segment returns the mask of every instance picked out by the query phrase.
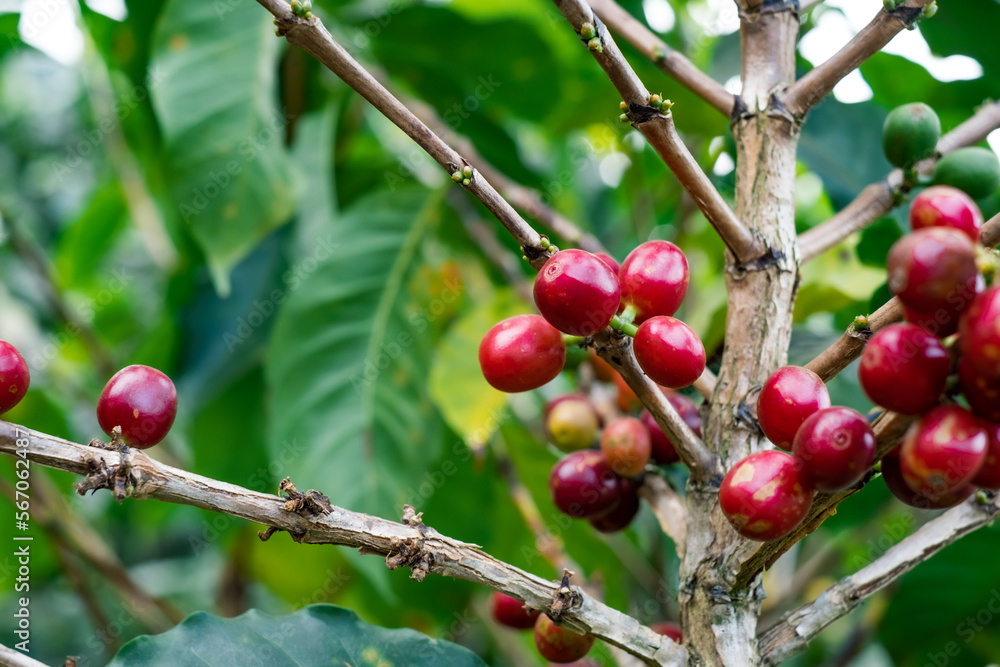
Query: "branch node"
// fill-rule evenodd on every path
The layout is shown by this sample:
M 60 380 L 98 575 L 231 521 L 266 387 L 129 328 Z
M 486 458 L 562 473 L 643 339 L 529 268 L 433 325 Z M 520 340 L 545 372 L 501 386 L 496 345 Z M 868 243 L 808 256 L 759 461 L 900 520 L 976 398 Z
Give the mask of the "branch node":
M 269 540 L 273 535 L 275 533 L 281 530 L 273 526 L 269 526 L 266 530 L 258 532 L 258 536 L 261 542 L 265 542 Z
M 411 567 L 411 578 L 419 582 L 423 580 L 429 572 L 434 562 L 433 553 L 425 552 L 423 548 L 423 542 L 414 538 L 401 539 L 394 537 L 391 541 L 393 551 L 386 555 L 385 562 L 388 570 L 395 570 L 401 567 Z
M 768 268 L 780 264 L 786 257 L 782 251 L 773 247 L 767 247 L 763 252 L 755 258 L 743 263 L 735 263 L 726 269 L 731 274 L 734 279 L 739 280 L 745 278 L 747 274 L 754 272 L 766 270 Z
M 553 597 L 553 601 L 550 612 L 548 614 L 552 620 L 558 622 L 563 614 L 567 611 L 572 609 L 582 603 L 582 595 L 570 585 L 570 579 L 574 573 L 567 569 L 564 569 L 560 585 Z
M 119 505 L 129 494 L 130 490 L 134 488 L 135 481 L 132 475 L 131 466 L 126 457 L 129 451 L 126 446 L 122 445 L 118 450 L 122 457 L 119 464 L 109 467 L 103 459 L 98 460 L 88 455 L 86 462 L 90 471 L 82 482 L 78 482 L 73 485 L 78 494 L 85 495 L 87 491 L 95 492 L 100 489 L 110 489 Z M 102 443 L 102 449 L 114 449 L 106 446 Z

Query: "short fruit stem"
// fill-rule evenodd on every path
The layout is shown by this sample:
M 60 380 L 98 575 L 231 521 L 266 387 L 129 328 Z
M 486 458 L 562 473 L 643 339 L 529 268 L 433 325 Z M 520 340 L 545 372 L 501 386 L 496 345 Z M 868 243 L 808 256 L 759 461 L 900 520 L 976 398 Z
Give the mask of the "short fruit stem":
M 638 327 L 625 320 L 623 316 L 614 315 L 610 322 L 610 326 L 616 330 L 621 332 L 631 337 L 635 336 L 638 330 Z

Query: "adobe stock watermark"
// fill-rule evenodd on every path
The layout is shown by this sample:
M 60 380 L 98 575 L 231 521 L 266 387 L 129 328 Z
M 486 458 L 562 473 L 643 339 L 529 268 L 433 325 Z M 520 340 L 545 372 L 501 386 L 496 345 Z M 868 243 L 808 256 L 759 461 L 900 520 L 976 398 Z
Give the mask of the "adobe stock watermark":
M 162 82 L 166 77 L 162 69 L 152 68 L 141 85 L 136 85 L 123 95 L 116 98 L 112 104 L 112 112 L 98 120 L 94 128 L 81 133 L 77 140 L 67 145 L 65 157 L 53 165 L 54 174 L 59 182 L 81 165 L 91 156 L 112 132 L 116 131 L 119 123 L 148 98 L 149 92 Z
M 471 117 L 494 93 L 503 84 L 494 78 L 493 74 L 478 77 L 478 85 L 473 92 L 465 97 L 461 102 L 457 102 L 443 112 L 443 119 L 453 130 L 457 132 L 465 120 Z M 419 146 L 413 146 L 407 153 L 400 158 L 398 167 L 395 172 L 385 171 L 385 180 L 391 191 L 414 176 L 419 166 L 427 160 L 426 154 Z
M 448 310 L 447 306 L 455 302 L 463 291 L 463 284 L 445 277 L 444 282 L 444 290 L 426 306 L 410 316 L 408 320 L 408 328 L 398 332 L 395 337 L 381 342 L 374 358 L 366 358 L 362 370 L 351 375 L 350 380 L 355 392 L 359 395 L 366 389 L 414 343 L 417 336 L 425 331 L 431 323 Z
M 218 171 L 211 169 L 202 182 L 191 190 L 191 198 L 185 203 L 180 204 L 179 211 L 184 222 L 189 223 L 207 209 L 210 203 L 221 195 L 244 170 L 247 166 L 254 162 L 262 151 L 268 148 L 275 140 L 282 141 L 288 120 L 282 111 L 276 109 L 270 116 L 265 119 L 261 128 L 237 144 L 234 156 Z
M 244 316 L 236 318 L 234 330 L 223 333 L 223 340 L 229 353 L 245 342 L 276 313 L 279 306 L 287 299 L 289 294 L 297 290 L 309 275 L 332 256 L 332 251 L 340 245 L 334 242 L 332 233 L 328 235 L 318 240 L 311 254 L 293 265 L 282 274 L 282 287 L 273 289 L 265 298 L 254 300 L 250 311 Z

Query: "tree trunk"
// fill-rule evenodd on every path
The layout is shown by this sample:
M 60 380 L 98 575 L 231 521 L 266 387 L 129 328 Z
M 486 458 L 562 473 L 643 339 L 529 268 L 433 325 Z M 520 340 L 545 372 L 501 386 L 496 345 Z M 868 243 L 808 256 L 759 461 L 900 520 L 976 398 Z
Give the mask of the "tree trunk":
M 733 125 L 737 154 L 735 209 L 738 216 L 771 251 L 761 260 L 742 267 L 729 256 L 726 280 L 729 291 L 726 342 L 716 390 L 707 409 L 704 431 L 706 442 L 720 457 L 724 471 L 759 447 L 762 437 L 744 407 L 747 397 L 777 367 L 786 363 L 798 269 L 795 235 L 794 192 L 798 125 L 781 107 L 774 96 L 793 81 L 798 17 L 790 5 L 762 13 L 745 13 L 742 23 L 743 99 L 746 109 L 740 109 Z M 720 476 L 703 485 L 689 484 L 689 520 L 692 526 L 711 527 L 690 532 L 681 577 L 681 604 L 690 665 L 741 667 L 760 664 L 756 638 L 762 588 L 758 579 L 745 589 L 735 588 L 736 563 L 731 562 L 733 552 L 746 541 L 733 532 L 717 503 Z

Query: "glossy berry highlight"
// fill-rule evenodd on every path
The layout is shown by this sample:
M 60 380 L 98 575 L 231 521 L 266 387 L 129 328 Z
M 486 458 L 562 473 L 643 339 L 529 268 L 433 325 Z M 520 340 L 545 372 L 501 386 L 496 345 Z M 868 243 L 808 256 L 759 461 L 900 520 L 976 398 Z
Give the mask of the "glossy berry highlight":
M 960 406 L 950 405 L 936 408 L 925 415 L 908 430 L 900 447 L 900 462 L 902 475 L 909 488 L 924 496 L 932 498 L 954 493 L 969 484 L 980 471 L 986 460 L 988 437 L 981 421 Z
M 973 199 L 959 189 L 950 186 L 938 185 L 929 187 L 915 197 L 911 205 L 909 216 L 912 229 L 916 230 L 931 227 L 949 227 L 963 232 L 974 242 L 978 242 L 981 229 L 984 223 L 983 215 Z
M 148 448 L 162 441 L 169 431 L 175 419 L 177 408 L 177 397 L 175 388 L 170 378 L 158 370 L 145 365 L 133 365 L 122 369 L 111 378 L 102 391 L 97 403 L 97 419 L 104 432 L 110 436 L 116 426 L 121 427 L 121 438 L 126 445 L 137 448 Z
M 951 362 L 944 347 L 937 337 L 916 324 L 897 324 L 885 328 L 876 333 L 865 346 L 859 365 L 858 378 L 865 393 L 876 405 L 907 415 L 917 415 L 925 413 L 937 405 L 946 386 L 951 367 Z
M 491 597 L 490 609 L 495 622 L 510 628 L 519 630 L 533 628 L 540 614 L 539 610 L 526 610 L 522 601 L 499 592 L 494 591 Z
M 556 377 L 565 365 L 566 351 L 561 334 L 540 315 L 519 315 L 504 320 L 493 326 L 482 340 L 478 354 L 482 373 L 489 384 L 500 391 L 511 393 L 528 391 L 542 386 Z
M 722 481 L 719 494 L 720 505 L 724 513 L 736 531 L 749 539 L 763 541 L 778 539 L 790 533 L 802 522 L 810 507 L 814 494 L 792 457 L 780 451 L 770 450 L 754 453 L 734 465 Z
M 692 329 L 680 320 L 667 316 L 656 316 L 647 320 L 640 325 L 634 339 L 633 346 L 636 359 L 645 374 L 656 383 L 665 387 L 675 389 L 689 386 L 695 382 L 704 371 L 706 363 L 706 353 L 702 342 Z
M 975 293 L 978 276 L 975 246 L 964 233 L 952 228 L 932 227 L 913 231 L 895 243 L 890 250 L 887 261 L 889 288 L 905 305 L 922 312 L 946 309 L 963 294 Z
M 759 394 L 757 405 L 757 416 L 761 429 L 767 438 L 779 448 L 790 451 L 796 434 L 799 428 L 806 419 L 820 410 L 830 407 L 831 403 L 829 393 L 821 378 L 811 370 L 796 366 L 785 366 L 774 371 L 766 380 Z
M 0 341 L 0 414 L 7 412 L 18 404 L 26 395 L 30 382 L 30 375 L 28 367 L 23 357 L 15 347 L 6 341 Z
M 656 240 L 641 244 L 630 253 L 622 264 L 619 273 L 622 304 L 635 307 L 637 313 L 634 321 L 637 325 L 654 316 L 672 316 L 681 305 L 689 285 L 689 270 L 686 257 L 676 245 L 666 241 Z
M 800 466 L 806 481 L 818 491 L 831 492 L 845 489 L 860 481 L 874 461 L 876 443 L 874 434 L 866 418 L 855 410 L 844 407 L 830 407 L 817 412 L 805 420 L 796 435 L 793 446 L 793 457 Z
M 620 290 L 617 276 L 607 264 L 595 255 L 578 249 L 570 249 L 557 252 L 545 263 L 535 280 L 533 291 L 535 303 L 541 315 L 558 330 L 571 335 L 590 336 L 605 328 L 616 313 L 620 302 Z

